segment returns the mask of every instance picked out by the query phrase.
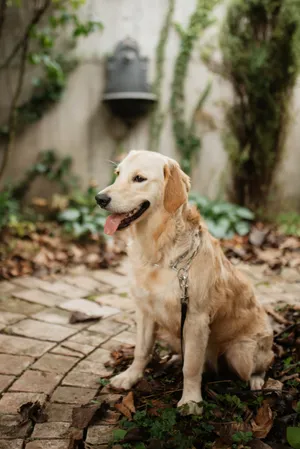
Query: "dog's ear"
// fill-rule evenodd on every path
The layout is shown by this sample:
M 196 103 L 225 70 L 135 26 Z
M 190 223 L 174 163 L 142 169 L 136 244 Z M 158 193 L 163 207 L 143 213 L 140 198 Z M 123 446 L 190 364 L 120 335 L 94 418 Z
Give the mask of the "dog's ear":
M 188 198 L 188 194 L 190 187 L 190 180 L 188 176 L 181 170 L 179 165 L 174 160 L 170 165 L 166 164 L 164 167 L 165 187 L 164 196 L 164 206 L 167 212 L 174 213 L 180 206 L 186 202 Z

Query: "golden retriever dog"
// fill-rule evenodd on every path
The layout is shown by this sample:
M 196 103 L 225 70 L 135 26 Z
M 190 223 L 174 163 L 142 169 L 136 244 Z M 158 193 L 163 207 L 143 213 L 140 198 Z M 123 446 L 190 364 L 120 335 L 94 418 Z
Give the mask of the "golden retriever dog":
M 177 406 L 184 406 L 185 413 L 201 414 L 201 379 L 205 363 L 217 369 L 219 356 L 224 356 L 228 366 L 244 381 L 249 381 L 252 389 L 261 389 L 264 383 L 264 376 L 273 358 L 272 346 L 273 334 L 265 311 L 259 303 L 249 282 L 229 261 L 222 252 L 219 242 L 210 235 L 196 208 L 188 204 L 190 181 L 177 162 L 159 153 L 146 151 L 131 151 L 119 165 L 116 171 L 117 177 L 114 183 L 97 194 L 96 199 L 98 205 L 110 213 L 105 223 L 105 232 L 110 235 L 123 229 L 129 228 L 128 254 L 131 262 L 131 288 L 137 309 L 137 338 L 133 363 L 128 369 L 111 380 L 111 385 L 116 388 L 128 390 L 141 378 L 150 358 L 158 328 L 163 328 L 175 348 L 180 351 L 181 315 L 181 300 L 182 290 L 179 284 L 178 271 L 190 264 L 188 271 L 188 306 L 183 332 L 183 372 L 184 380 L 182 397 Z M 178 266 L 176 271 L 172 265 L 175 260 Z

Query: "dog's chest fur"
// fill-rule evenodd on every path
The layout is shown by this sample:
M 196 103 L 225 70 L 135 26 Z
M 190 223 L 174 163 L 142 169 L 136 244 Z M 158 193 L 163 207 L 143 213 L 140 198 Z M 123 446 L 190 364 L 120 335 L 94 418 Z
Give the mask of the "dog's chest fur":
M 178 335 L 180 327 L 180 290 L 177 275 L 177 273 L 169 268 L 164 268 L 152 266 L 146 266 L 142 267 L 133 266 L 133 271 L 132 276 L 133 280 L 132 285 L 132 291 L 137 303 L 138 307 L 145 311 L 145 313 L 153 317 L 156 322 L 162 327 L 174 334 Z

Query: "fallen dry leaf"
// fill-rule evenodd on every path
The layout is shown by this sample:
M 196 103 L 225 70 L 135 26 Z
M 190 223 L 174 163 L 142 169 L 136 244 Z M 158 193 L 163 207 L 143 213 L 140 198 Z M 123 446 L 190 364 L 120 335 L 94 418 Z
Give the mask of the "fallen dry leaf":
M 270 378 L 264 383 L 263 390 L 269 390 L 282 391 L 283 387 L 283 383 L 278 380 L 277 380 Z
M 122 403 L 131 411 L 129 412 L 135 413 L 136 411 L 134 403 L 134 396 L 132 391 L 130 392 L 129 392 L 127 396 L 123 399 Z
M 44 409 L 44 406 L 41 405 L 39 401 L 35 401 L 37 402 L 30 402 L 22 404 L 19 409 L 18 412 L 21 416 L 21 424 L 22 424 L 29 421 L 30 420 L 36 423 L 42 423 L 47 421 L 48 420 L 48 416 Z
M 109 406 L 105 401 L 99 404 L 91 405 L 88 404 L 73 408 L 72 413 L 72 426 L 78 429 L 83 429 L 87 427 L 95 416 L 97 415 L 98 418 L 103 415 L 106 411 Z
M 69 440 L 68 449 L 78 449 L 82 447 L 83 447 L 84 443 L 83 430 L 81 429 L 75 428 L 71 428 L 69 432 Z
M 129 420 L 132 420 L 132 415 L 129 409 L 121 402 L 122 403 L 117 403 L 114 405 L 117 410 Z
M 267 436 L 271 429 L 273 424 L 274 419 L 272 411 L 269 405 L 266 401 L 263 401 L 262 405 L 259 409 L 256 416 L 251 422 L 252 431 L 254 436 L 259 439 L 264 438 Z

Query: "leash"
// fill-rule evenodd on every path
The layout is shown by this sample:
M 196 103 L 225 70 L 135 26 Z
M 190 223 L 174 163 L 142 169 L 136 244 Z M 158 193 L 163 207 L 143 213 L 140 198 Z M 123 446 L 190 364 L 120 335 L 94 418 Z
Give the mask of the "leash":
M 192 247 L 179 256 L 175 261 L 170 263 L 170 268 L 176 271 L 178 279 L 181 292 L 180 302 L 181 304 L 181 324 L 180 329 L 181 347 L 182 361 L 184 361 L 184 344 L 183 340 L 184 326 L 187 314 L 189 299 L 189 291 L 188 293 L 189 285 L 189 270 L 191 265 L 194 258 L 198 252 L 200 244 L 200 230 L 197 230 L 193 238 Z M 179 268 L 177 267 L 181 264 L 191 251 L 192 252 L 185 265 Z

